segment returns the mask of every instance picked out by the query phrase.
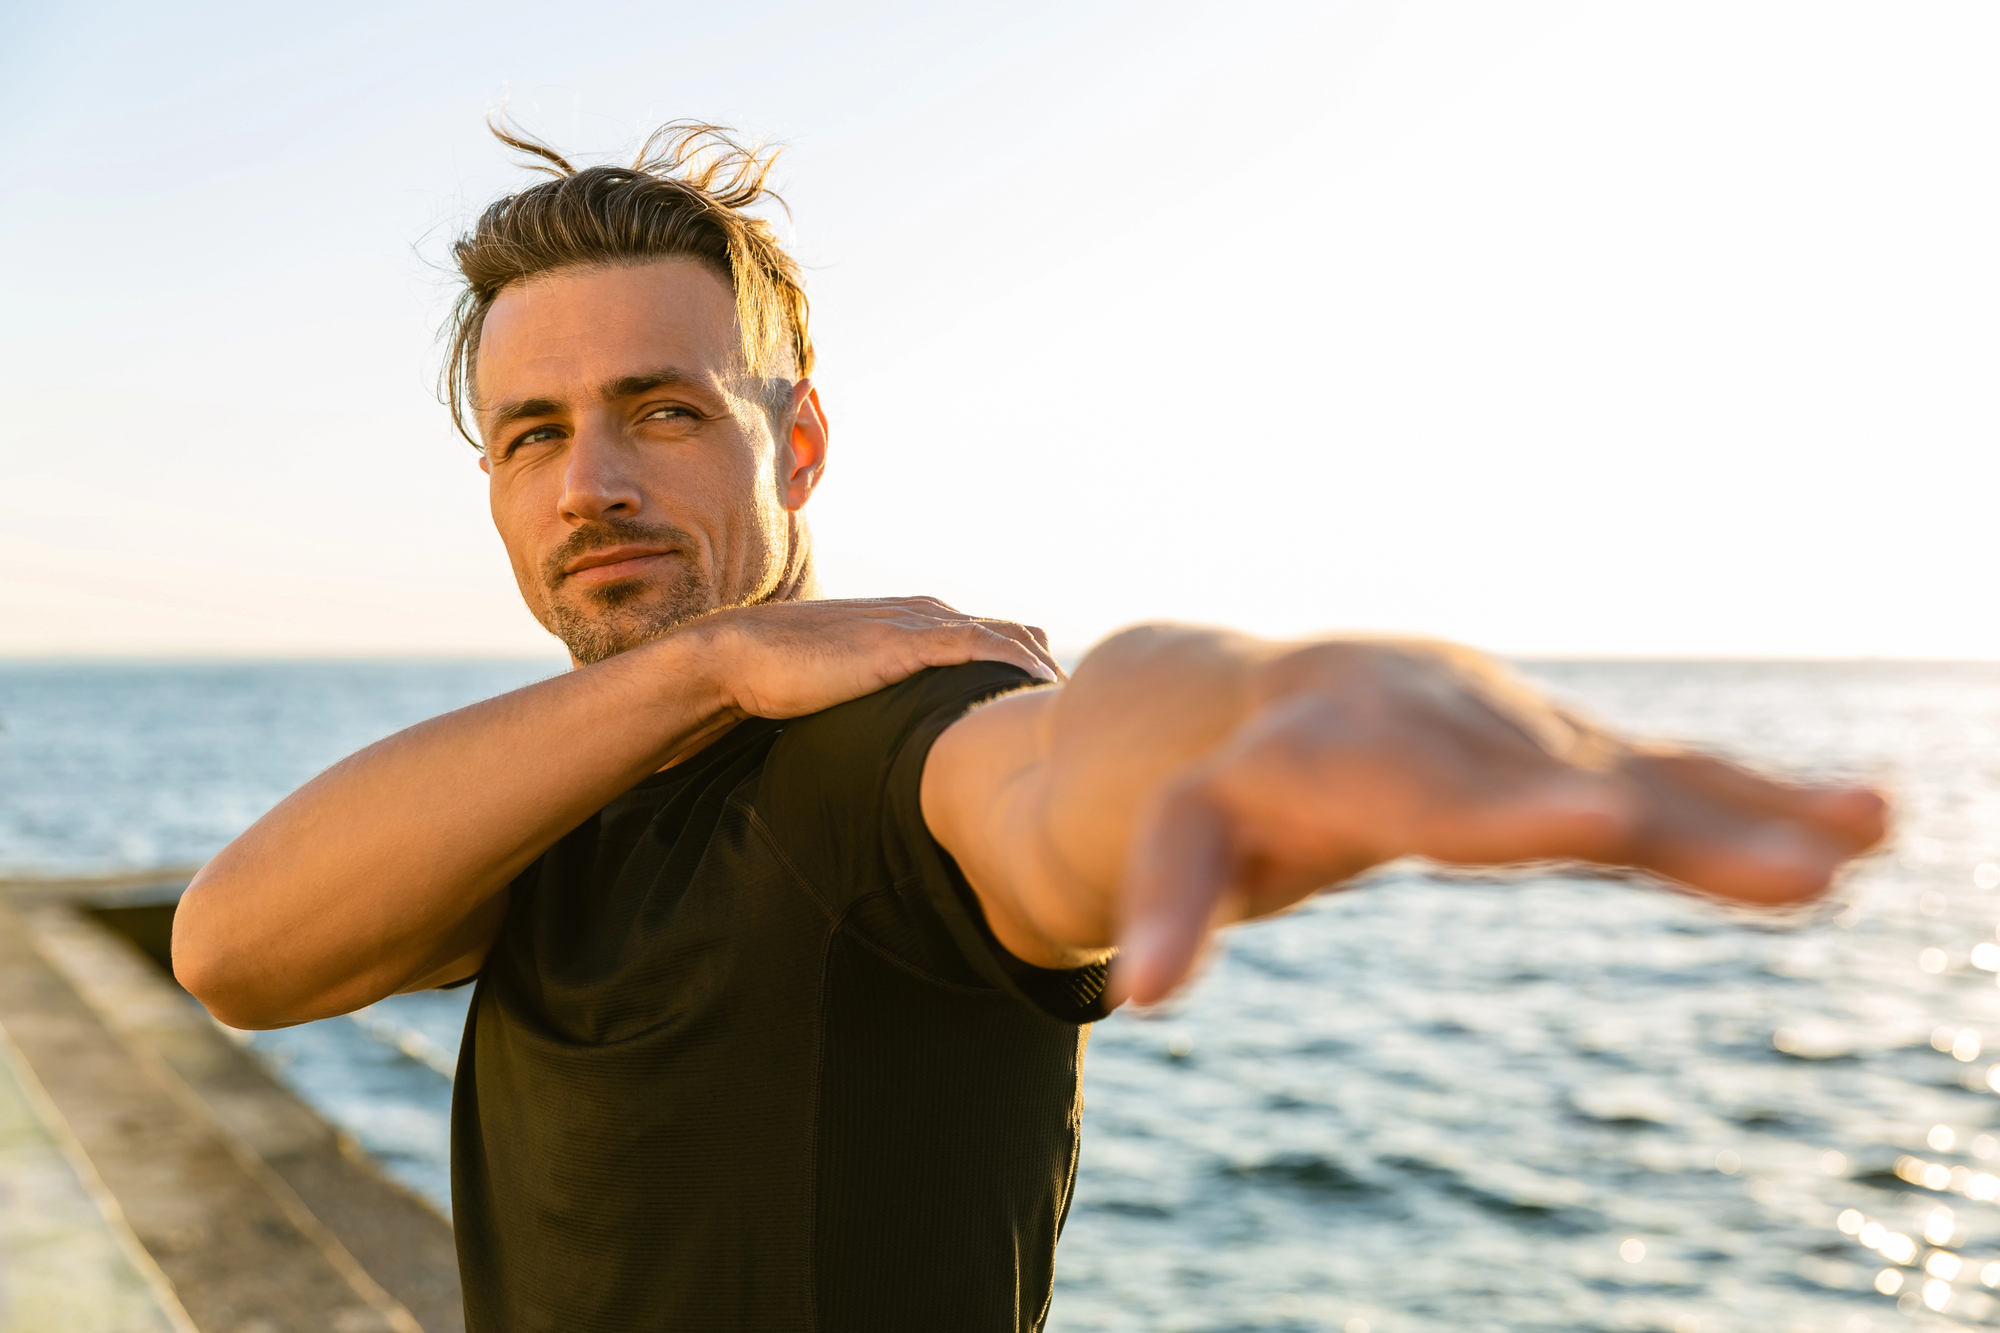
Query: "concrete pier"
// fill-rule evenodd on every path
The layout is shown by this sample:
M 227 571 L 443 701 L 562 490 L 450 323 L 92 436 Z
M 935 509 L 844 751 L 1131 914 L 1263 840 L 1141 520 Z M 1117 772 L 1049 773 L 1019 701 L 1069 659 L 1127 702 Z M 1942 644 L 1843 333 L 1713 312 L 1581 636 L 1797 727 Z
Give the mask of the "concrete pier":
M 428 1203 L 392 1181 L 252 1059 L 177 986 L 163 966 L 172 905 L 185 873 L 82 881 L 0 881 L 0 1327 L 12 1333 L 392 1333 L 458 1333 L 463 1327 L 450 1226 Z

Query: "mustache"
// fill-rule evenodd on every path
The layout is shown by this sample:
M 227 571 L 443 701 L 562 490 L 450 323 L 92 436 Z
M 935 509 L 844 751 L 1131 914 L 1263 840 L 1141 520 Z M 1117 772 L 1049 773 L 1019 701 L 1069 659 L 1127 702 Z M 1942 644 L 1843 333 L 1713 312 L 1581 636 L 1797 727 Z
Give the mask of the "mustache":
M 565 568 L 570 562 L 593 551 L 630 544 L 668 546 L 691 552 L 694 545 L 691 534 L 669 523 L 648 524 L 630 520 L 610 519 L 595 522 L 576 528 L 545 560 L 542 573 L 546 584 L 553 589 L 566 577 Z

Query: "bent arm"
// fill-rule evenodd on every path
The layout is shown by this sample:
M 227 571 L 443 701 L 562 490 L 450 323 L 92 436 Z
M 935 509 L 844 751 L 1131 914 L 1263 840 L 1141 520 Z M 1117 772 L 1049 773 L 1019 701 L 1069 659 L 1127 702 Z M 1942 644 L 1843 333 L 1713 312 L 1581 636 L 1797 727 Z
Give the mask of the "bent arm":
M 505 917 L 507 885 L 557 840 L 643 777 L 700 749 L 745 716 L 796 717 L 872 692 L 924 668 L 979 659 L 1007 661 L 1050 680 L 1058 675 L 1036 630 L 968 617 L 927 598 L 761 605 L 713 613 L 616 657 L 422 723 L 352 755 L 285 799 L 204 866 L 183 896 L 174 921 L 175 976 L 220 1019 L 240 1028 L 279 1027 L 350 1011 L 389 995 L 457 980 L 477 972 Z
M 723 731 L 737 719 L 709 663 L 692 637 L 671 636 L 617 657 L 424 722 L 344 759 L 280 803 L 206 865 L 181 899 L 174 925 L 174 968 L 181 982 L 221 1020 L 239 1027 L 277 1027 L 349 1011 L 393 993 L 445 983 L 475 973 L 504 916 L 506 885 L 561 836 L 642 777 Z
M 1217 630 L 1148 625 L 1116 635 L 1091 653 L 1065 686 L 1010 694 L 959 719 L 934 745 L 923 779 L 923 810 L 931 831 L 961 865 L 1003 947 L 1040 967 L 1074 967 L 1118 953 L 1113 992 L 1145 1001 L 1161 999 L 1183 980 L 1209 934 L 1221 924 L 1272 914 L 1387 861 L 1414 855 L 1466 866 L 1570 860 L 1642 870 L 1720 897 L 1764 905 L 1800 901 L 1824 892 L 1840 865 L 1884 836 L 1887 804 L 1870 790 L 1780 782 L 1706 755 L 1627 741 L 1552 704 L 1498 663 L 1452 644 L 1359 639 L 1280 643 Z

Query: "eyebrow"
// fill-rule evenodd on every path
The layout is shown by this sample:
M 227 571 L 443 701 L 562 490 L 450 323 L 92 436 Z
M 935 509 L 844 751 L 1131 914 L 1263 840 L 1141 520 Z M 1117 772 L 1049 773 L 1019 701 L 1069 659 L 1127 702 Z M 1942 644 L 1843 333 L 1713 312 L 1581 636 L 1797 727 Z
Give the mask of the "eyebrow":
M 639 395 L 664 387 L 700 386 L 701 377 L 677 367 L 669 366 L 608 381 L 599 387 L 598 396 L 606 402 Z M 514 422 L 525 419 L 561 415 L 564 405 L 553 398 L 531 397 L 507 403 L 495 410 L 489 428 L 496 431 Z
M 702 383 L 701 378 L 679 368 L 668 366 L 649 372 L 625 376 L 602 385 L 599 390 L 599 397 L 606 401 L 641 395 L 659 388 L 694 386 Z
M 506 404 L 496 410 L 491 421 L 491 429 L 496 430 L 521 419 L 557 415 L 561 410 L 561 404 L 550 398 L 526 398 Z

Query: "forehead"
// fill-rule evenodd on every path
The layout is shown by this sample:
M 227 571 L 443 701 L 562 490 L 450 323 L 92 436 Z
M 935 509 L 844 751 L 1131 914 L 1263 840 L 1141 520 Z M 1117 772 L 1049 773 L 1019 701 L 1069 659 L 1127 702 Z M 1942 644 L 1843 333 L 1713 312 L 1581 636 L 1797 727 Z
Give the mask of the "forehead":
M 484 404 L 525 393 L 562 396 L 573 386 L 601 383 L 668 364 L 710 375 L 718 383 L 740 371 L 743 357 L 730 284 L 698 261 L 677 259 L 639 265 L 561 270 L 509 286 L 500 293 L 484 317 L 476 373 L 477 399 Z

